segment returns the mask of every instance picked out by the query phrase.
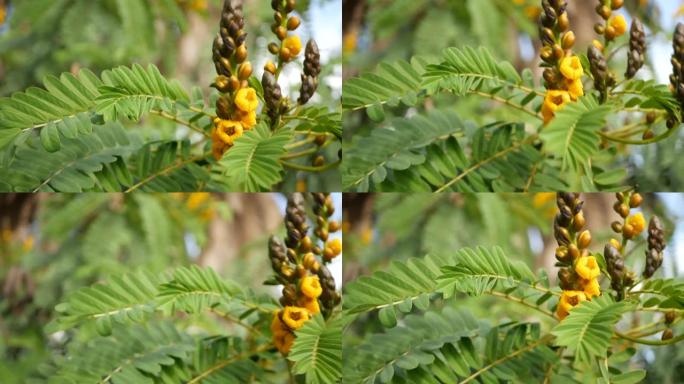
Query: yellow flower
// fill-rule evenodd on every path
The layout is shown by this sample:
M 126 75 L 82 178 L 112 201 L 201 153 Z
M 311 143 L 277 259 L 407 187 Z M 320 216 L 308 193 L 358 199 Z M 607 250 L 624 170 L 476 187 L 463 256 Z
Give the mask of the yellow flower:
M 326 247 L 331 249 L 333 253 L 334 256 L 337 256 L 342 253 L 342 243 L 340 239 L 338 238 L 334 238 L 336 239 L 329 240 L 326 245 Z
M 290 329 L 295 330 L 299 329 L 304 323 L 310 319 L 309 311 L 305 308 L 293 306 L 286 306 L 283 311 L 282 318 L 283 321 Z
M 597 279 L 593 279 L 589 280 L 583 280 L 581 281 L 583 289 L 584 292 L 588 300 L 595 296 L 599 296 L 601 294 L 600 287 L 600 286 Z
M 584 95 L 583 84 L 580 78 L 576 80 L 566 80 L 567 88 L 572 100 L 574 101 L 578 99 L 580 97 Z
M 278 314 L 277 310 L 274 314 L 270 329 L 274 335 L 289 332 L 289 328 L 282 322 L 279 316 L 279 312 Z
M 627 24 L 625 19 L 623 15 L 619 15 L 612 17 L 609 22 L 609 25 L 614 29 L 616 33 L 616 37 L 622 35 L 626 32 L 627 28 Z
M 597 278 L 600 274 L 600 270 L 597 262 L 594 256 L 582 256 L 577 259 L 575 267 L 575 271 L 579 274 L 578 275 L 584 279 L 589 280 Z
M 301 291 L 306 297 L 314 299 L 320 296 L 322 292 L 322 288 L 320 284 L 318 276 L 306 276 L 301 279 L 300 286 Z
M 291 35 L 284 39 L 283 43 L 283 47 L 288 49 L 289 51 L 290 57 L 292 58 L 296 56 L 300 53 L 302 46 L 301 40 L 300 40 L 299 36 L 295 35 Z
M 235 105 L 243 112 L 249 112 L 256 111 L 259 101 L 255 90 L 250 87 L 242 88 L 237 91 L 235 98 Z
M 555 116 L 555 112 L 567 103 L 571 101 L 571 96 L 567 91 L 559 90 L 548 90 L 541 111 L 544 118 L 544 123 L 547 124 Z
M 582 302 L 587 300 L 585 293 L 581 291 L 563 291 L 562 295 L 559 301 L 557 308 L 557 315 L 561 320 L 568 315 L 570 310 L 578 305 Z
M 279 351 L 284 354 L 288 353 L 294 341 L 294 336 L 291 332 L 287 327 L 280 319 L 277 311 L 274 316 L 273 320 L 271 324 L 271 329 L 273 336 L 273 340 L 274 344 Z
M 222 120 L 217 118 L 215 121 L 215 128 L 213 132 L 218 139 L 224 143 L 229 145 L 233 144 L 235 139 L 239 138 L 243 133 L 243 127 L 241 123 L 237 121 L 227 120 Z
M 580 59 L 574 55 L 572 56 L 568 56 L 562 59 L 560 66 L 560 70 L 564 77 L 571 80 L 577 80 L 581 78 L 584 72 Z
M 638 236 L 644 229 L 645 227 L 645 220 L 641 212 L 640 212 L 627 218 L 626 223 L 632 226 L 632 237 Z
M 240 112 L 240 121 L 243 126 L 244 130 L 249 130 L 256 125 L 256 111 L 252 111 L 248 112 Z
M 318 300 L 314 298 L 301 297 L 298 301 L 298 305 L 307 309 L 310 313 L 312 315 L 319 313 L 320 313 L 320 308 Z
M 283 354 L 288 354 L 295 340 L 295 336 L 291 333 L 284 333 L 278 337 L 274 337 L 274 344 L 279 351 Z

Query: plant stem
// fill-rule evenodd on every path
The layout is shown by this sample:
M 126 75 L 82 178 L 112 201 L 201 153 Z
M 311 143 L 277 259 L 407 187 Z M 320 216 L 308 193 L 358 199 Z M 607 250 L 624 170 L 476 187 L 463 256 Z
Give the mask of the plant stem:
M 522 348 L 512 353 L 498 359 L 486 366 L 478 370 L 459 383 L 464 384 L 469 382 L 473 380 L 478 376 L 488 370 L 517 356 L 518 355 L 533 349 L 542 344 L 544 344 L 552 340 L 554 335 L 548 334 L 537 341 Z
M 527 302 L 524 299 L 494 291 L 486 292 L 493 296 L 505 298 L 506 299 L 523 305 L 536 310 L 554 319 L 556 319 L 554 315 L 550 312 L 543 309 Z
M 668 340 L 661 341 L 655 340 L 650 340 L 637 338 L 615 331 L 615 335 L 619 337 L 639 344 L 652 345 L 656 346 L 663 345 L 668 345 L 676 343 L 680 341 L 684 340 L 684 333 L 676 337 L 672 338 Z
M 184 161 L 176 162 L 165 168 L 159 171 L 152 174 L 145 178 L 126 190 L 125 193 L 132 192 L 139 188 L 143 185 L 149 182 L 158 177 L 169 173 L 188 164 L 204 159 L 211 155 L 210 153 L 205 153 L 205 154 L 192 157 Z
M 175 116 L 160 110 L 150 110 L 150 113 L 170 120 L 182 125 L 186 126 L 191 129 L 201 134 L 207 138 L 211 136 L 201 128 L 196 126 L 188 121 L 182 120 Z
M 336 167 L 342 162 L 340 160 L 320 166 L 316 167 L 317 166 L 306 166 L 298 164 L 288 162 L 280 160 L 280 163 L 285 167 L 297 170 L 308 172 L 323 172 Z

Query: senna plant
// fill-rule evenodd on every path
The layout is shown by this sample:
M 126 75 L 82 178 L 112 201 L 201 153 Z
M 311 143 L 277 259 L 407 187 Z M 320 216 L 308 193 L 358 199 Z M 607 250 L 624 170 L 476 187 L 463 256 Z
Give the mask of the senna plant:
M 518 71 L 510 62 L 503 61 L 484 46 L 477 48 L 466 46 L 447 48 L 438 55 L 418 55 L 408 60 L 381 63 L 376 70 L 347 80 L 343 87 L 343 107 L 346 121 L 368 128 L 365 136 L 355 135 L 345 147 L 347 157 L 342 167 L 343 189 L 350 191 L 490 191 L 613 190 L 640 183 L 638 169 L 628 172 L 624 165 L 628 148 L 654 146 L 667 141 L 680 142 L 678 132 L 682 118 L 681 59 L 683 26 L 678 25 L 673 40 L 672 73 L 670 85 L 659 84 L 640 71 L 647 61 L 648 35 L 635 13 L 629 29 L 622 11 L 623 0 L 604 0 L 577 2 L 577 7 L 593 7 L 602 21 L 594 26 L 596 39 L 588 46 L 577 46 L 568 0 L 541 0 L 537 27 L 540 44 L 539 53 L 541 82 L 537 83 L 532 67 Z M 508 111 L 503 114 L 495 114 L 489 103 Z M 477 2 L 468 2 L 469 9 L 481 5 Z M 482 7 L 495 7 L 488 0 Z
M 628 363 L 643 347 L 669 349 L 669 357 L 684 337 L 679 326 L 684 312 L 684 286 L 681 279 L 657 276 L 670 232 L 656 216 L 652 216 L 647 226 L 640 195 L 631 191 L 616 194 L 614 209 L 621 219 L 603 229 L 584 218 L 584 198 L 574 193 L 549 194 L 556 205 L 551 234 L 557 245 L 555 249 L 556 265 L 535 273 L 525 262 L 512 256 L 514 244 L 453 248 L 439 246 L 450 241 L 433 236 L 428 240 L 435 244 L 427 256 L 396 260 L 369 275 L 359 277 L 345 284 L 343 307 L 352 324 L 346 330 L 344 350 L 344 383 L 452 383 L 489 382 L 638 383 L 646 377 L 647 372 Z M 412 195 L 389 199 L 395 204 L 423 205 L 416 210 L 425 210 L 436 216 L 449 205 L 458 204 L 457 212 L 467 209 L 460 205 L 471 196 L 453 195 L 446 199 Z M 592 231 L 614 233 L 604 244 L 592 244 Z M 399 248 L 408 248 L 411 243 L 388 236 L 383 238 L 386 247 L 396 241 Z M 455 226 L 431 230 L 456 238 L 460 229 Z M 398 220 L 393 210 L 382 206 L 391 218 L 379 218 L 378 227 L 389 225 L 382 220 Z M 545 209 L 549 197 L 542 194 L 539 204 Z M 466 215 L 475 221 L 476 216 L 471 208 Z M 424 215 L 411 215 L 412 221 L 418 217 L 425 224 Z M 512 243 L 520 241 L 518 237 L 504 237 Z M 630 270 L 631 266 L 642 264 L 644 269 Z M 472 199 L 494 202 L 479 195 Z M 411 236 L 394 230 L 397 237 Z M 493 305 L 484 306 L 485 295 Z M 523 213 L 511 205 L 511 212 Z M 551 280 L 547 272 L 559 275 Z M 444 226 L 444 217 L 435 219 Z M 477 300 L 477 305 L 468 305 L 470 300 Z
M 165 77 L 154 64 L 122 66 L 102 71 L 99 75 L 85 68 L 58 76 L 49 75 L 43 80 L 43 88 L 33 87 L 0 100 L 0 191 L 54 191 L 69 192 L 92 191 L 262 191 L 277 188 L 294 188 L 295 179 L 316 181 L 323 172 L 335 173 L 339 154 L 334 149 L 340 135 L 340 114 L 323 105 L 315 105 L 312 99 L 321 81 L 321 61 L 316 43 L 311 39 L 304 47 L 296 31 L 302 22 L 295 12 L 297 4 L 293 0 L 271 2 L 274 19 L 272 27 L 274 42 L 268 46 L 278 64 L 268 61 L 259 79 L 248 59 L 245 25 L 241 0 L 226 0 L 223 5 L 218 33 L 212 47 L 212 58 L 217 72 L 212 91 L 198 87 L 187 90 L 177 81 Z M 302 64 L 301 85 L 298 98 L 280 90 L 278 80 L 284 67 Z M 292 181 L 285 186 L 284 179 Z
M 285 220 L 288 235 L 284 243 L 274 236 L 265 249 L 276 273 L 266 284 L 283 284 L 283 295 L 278 303 L 269 295 L 258 294 L 232 280 L 223 278 L 210 267 L 183 266 L 160 274 L 142 270 L 112 275 L 95 284 L 73 291 L 55 308 L 57 315 L 46 328 L 47 333 L 57 335 L 66 344 L 63 351 L 41 366 L 28 382 L 35 383 L 224 383 L 287 382 L 328 383 L 340 381 L 341 373 L 341 320 L 339 308 L 340 296 L 326 264 L 341 253 L 340 242 L 327 237 L 340 227 L 331 217 L 334 211 L 330 195 L 316 194 L 305 200 L 303 195 L 295 194 L 289 198 Z M 314 235 L 308 232 L 309 217 L 315 224 Z

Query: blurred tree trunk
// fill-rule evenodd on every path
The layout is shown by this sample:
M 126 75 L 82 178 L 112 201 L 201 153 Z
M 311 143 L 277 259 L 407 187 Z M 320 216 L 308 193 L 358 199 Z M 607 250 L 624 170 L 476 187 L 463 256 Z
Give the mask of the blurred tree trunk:
M 282 221 L 282 216 L 271 194 L 259 193 L 226 193 L 224 199 L 232 209 L 232 219 L 228 221 L 218 218 L 213 220 L 209 229 L 209 240 L 207 246 L 198 260 L 198 264 L 211 267 L 218 271 L 222 271 L 238 256 L 242 246 L 258 238 L 276 230 Z

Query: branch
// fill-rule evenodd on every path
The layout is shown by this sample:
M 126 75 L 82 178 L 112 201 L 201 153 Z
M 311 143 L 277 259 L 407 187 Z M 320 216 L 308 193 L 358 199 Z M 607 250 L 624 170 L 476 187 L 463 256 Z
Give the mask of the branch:
M 147 177 L 126 190 L 125 193 L 133 192 L 135 190 L 139 188 L 143 185 L 151 181 L 160 176 L 166 175 L 172 171 L 182 167 L 186 165 L 197 161 L 202 160 L 210 156 L 209 152 L 204 154 L 192 157 L 184 161 L 176 162 L 159 171 L 152 174 Z
M 684 340 L 684 333 L 678 336 L 671 339 L 662 341 L 654 340 L 650 340 L 637 338 L 615 331 L 614 333 L 619 337 L 639 344 L 652 345 L 656 346 L 673 344 L 678 342 Z
M 207 138 L 211 136 L 206 132 L 202 128 L 195 125 L 188 121 L 183 120 L 174 115 L 165 112 L 161 110 L 150 110 L 150 113 L 170 120 L 182 125 L 186 126 L 191 129 L 201 134 Z
M 522 298 L 520 298 L 506 294 L 494 291 L 488 291 L 487 293 L 493 296 L 505 298 L 506 299 L 523 305 L 536 310 L 556 320 L 556 317 L 552 313 L 530 303 L 526 301 Z
M 514 144 L 507 148 L 497 153 L 486 159 L 485 159 L 466 169 L 460 174 L 436 190 L 435 193 L 439 193 L 445 190 L 462 179 L 470 173 L 476 170 L 494 160 L 507 154 L 508 153 L 518 149 L 523 145 L 531 142 L 537 139 L 537 135 L 532 135 L 524 140 L 517 144 Z
M 297 170 L 308 172 L 323 172 L 336 167 L 341 163 L 341 160 L 337 160 L 336 162 L 330 163 L 320 166 L 309 166 L 301 165 L 280 160 L 280 163 L 285 167 Z
M 227 359 L 221 361 L 212 367 L 203 372 L 199 375 L 195 377 L 191 380 L 186 383 L 188 384 L 194 384 L 202 382 L 202 380 L 216 371 L 221 369 L 234 362 L 248 357 L 254 354 L 266 351 L 274 347 L 271 343 L 270 343 L 255 348 L 251 350 L 231 357 Z
M 496 360 L 488 365 L 478 370 L 459 383 L 462 384 L 469 382 L 488 370 L 493 368 L 498 365 L 503 363 L 519 355 L 535 348 L 542 344 L 545 344 L 553 339 L 553 335 L 548 334 L 537 341 L 524 347 L 514 352 Z

